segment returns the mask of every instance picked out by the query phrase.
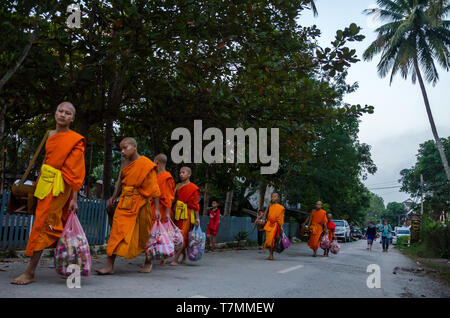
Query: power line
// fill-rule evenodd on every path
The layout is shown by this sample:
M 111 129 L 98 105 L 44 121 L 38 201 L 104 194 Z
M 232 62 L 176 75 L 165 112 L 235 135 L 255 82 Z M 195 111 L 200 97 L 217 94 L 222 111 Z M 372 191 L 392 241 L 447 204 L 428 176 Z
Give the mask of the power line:
M 371 188 L 367 188 L 370 190 L 376 190 L 391 189 L 396 188 L 400 188 L 403 186 L 389 186 L 391 187 L 387 187 Z

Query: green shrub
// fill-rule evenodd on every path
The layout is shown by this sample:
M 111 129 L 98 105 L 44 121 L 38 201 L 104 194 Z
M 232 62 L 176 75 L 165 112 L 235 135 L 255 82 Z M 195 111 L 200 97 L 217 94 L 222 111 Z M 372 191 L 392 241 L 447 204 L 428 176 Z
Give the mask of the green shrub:
M 409 244 L 409 237 L 407 236 L 399 236 L 397 239 L 397 245 L 400 246 L 404 246 Z
M 248 237 L 248 233 L 244 231 L 240 231 L 235 237 L 235 240 L 239 241 L 244 240 L 246 240 Z
M 420 234 L 420 241 L 426 249 L 429 249 L 431 253 L 437 257 L 441 257 L 444 258 L 449 257 L 449 250 L 450 234 L 449 228 L 450 222 L 447 222 L 447 224 L 442 224 L 441 222 L 432 220 L 431 216 L 424 214 L 422 218 Z

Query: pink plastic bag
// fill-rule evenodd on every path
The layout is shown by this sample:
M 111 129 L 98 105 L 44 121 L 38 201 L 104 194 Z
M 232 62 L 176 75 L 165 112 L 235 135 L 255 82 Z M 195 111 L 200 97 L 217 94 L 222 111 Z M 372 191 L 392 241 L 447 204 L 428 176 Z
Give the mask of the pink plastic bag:
M 174 245 L 169 235 L 160 221 L 156 221 L 151 231 L 146 247 L 147 253 L 155 259 L 161 259 L 165 257 L 172 257 L 174 254 Z
M 320 247 L 325 250 L 326 249 L 330 248 L 330 243 L 328 235 L 324 234 L 326 235 L 323 235 L 320 241 Z
M 330 251 L 334 254 L 338 254 L 338 253 L 340 250 L 340 246 L 335 238 L 331 244 Z
M 56 272 L 61 275 L 68 276 L 72 274 L 72 270 L 68 270 L 69 265 L 75 264 L 79 266 L 81 275 L 88 277 L 91 269 L 91 260 L 89 244 L 82 227 L 75 213 L 70 213 L 69 217 L 63 230 L 61 237 L 56 246 L 54 257 L 54 261 Z
M 285 234 L 283 231 L 282 238 L 282 243 L 284 248 L 286 249 L 290 247 L 290 243 L 289 239 Z
M 174 251 L 178 250 L 182 247 L 184 240 L 181 230 L 176 226 L 172 220 L 173 219 L 168 219 L 170 220 L 164 223 L 163 224 L 163 225 L 172 241 L 174 245 Z

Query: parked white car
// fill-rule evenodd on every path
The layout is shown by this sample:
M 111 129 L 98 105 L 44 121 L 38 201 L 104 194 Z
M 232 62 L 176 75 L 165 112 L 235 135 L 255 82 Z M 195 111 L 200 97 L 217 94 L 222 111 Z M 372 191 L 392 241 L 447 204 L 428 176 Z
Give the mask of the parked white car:
M 410 240 L 411 234 L 410 229 L 407 227 L 396 227 L 394 233 L 395 231 L 395 235 L 392 236 L 392 244 L 397 244 L 397 241 L 399 237 L 406 236 L 408 237 L 408 244 L 410 244 Z
M 336 227 L 335 231 L 335 235 L 338 240 L 342 240 L 345 242 L 349 242 L 350 240 L 350 234 L 351 232 L 350 227 L 347 221 L 345 220 L 331 220 L 335 223 Z

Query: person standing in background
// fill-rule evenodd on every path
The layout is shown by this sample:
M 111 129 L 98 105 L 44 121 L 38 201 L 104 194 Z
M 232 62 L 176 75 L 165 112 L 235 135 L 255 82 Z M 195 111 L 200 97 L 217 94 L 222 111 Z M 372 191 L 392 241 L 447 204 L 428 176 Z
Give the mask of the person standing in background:
M 367 244 L 367 248 L 370 252 L 371 251 L 374 240 L 375 242 L 376 236 L 376 228 L 373 222 L 369 222 L 369 224 L 366 231 Z
M 216 237 L 218 234 L 219 225 L 220 219 L 220 214 L 219 205 L 217 201 L 218 200 L 212 200 L 211 205 L 212 203 L 212 207 L 213 208 L 208 211 L 209 217 L 209 222 L 207 232 L 207 237 L 209 241 L 209 251 L 213 251 L 215 247 L 215 243 Z
M 392 230 L 392 228 L 390 224 L 388 224 L 387 220 L 384 220 L 382 225 L 379 230 L 381 233 L 382 242 L 383 252 L 388 252 L 390 238 Z
M 265 215 L 263 210 L 258 210 L 257 218 L 255 221 L 255 225 L 257 228 L 258 245 L 258 249 L 261 250 L 263 249 L 264 236 L 265 232 L 264 227 L 266 223 L 266 220 Z

